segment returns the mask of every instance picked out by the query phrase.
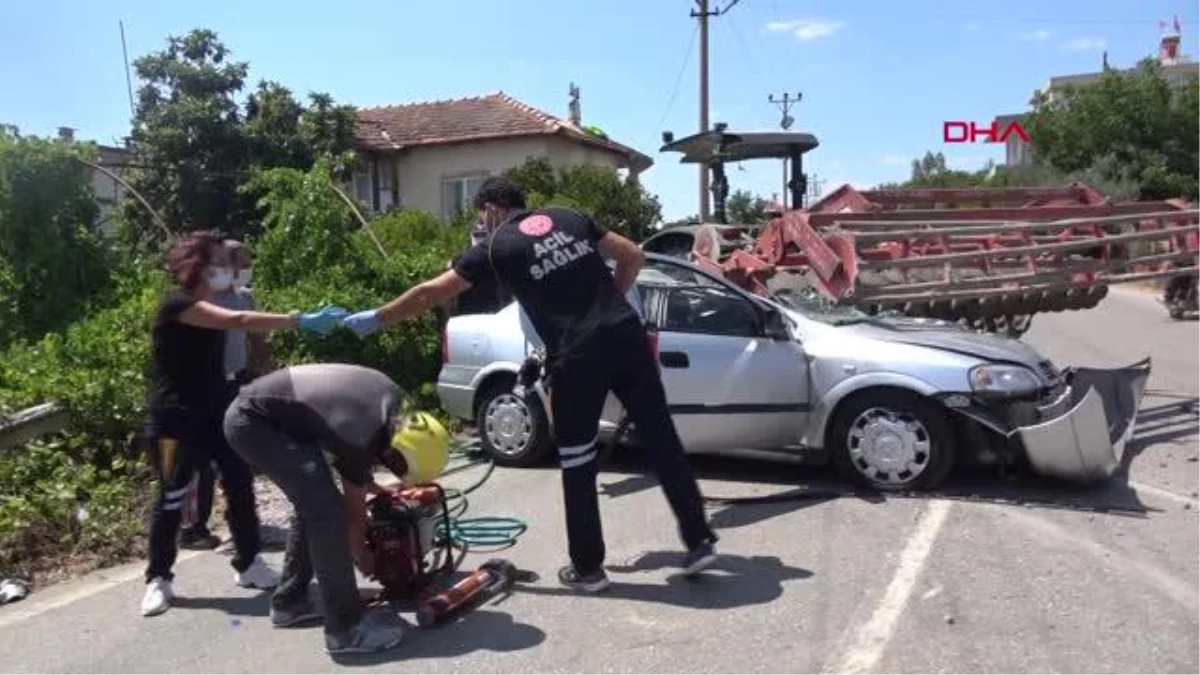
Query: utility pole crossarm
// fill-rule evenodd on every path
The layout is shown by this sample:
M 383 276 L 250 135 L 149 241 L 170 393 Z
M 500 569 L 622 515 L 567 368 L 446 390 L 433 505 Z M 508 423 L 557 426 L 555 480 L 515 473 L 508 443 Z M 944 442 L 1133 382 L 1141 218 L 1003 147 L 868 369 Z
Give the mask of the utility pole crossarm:
M 691 15 L 694 19 L 702 16 L 713 17 L 717 17 L 726 13 L 740 2 L 740 0 L 732 0 L 724 7 L 714 11 L 708 9 L 708 3 L 700 0 L 695 0 L 695 4 L 699 7 L 699 11 L 692 10 Z
M 785 130 L 789 130 L 795 120 L 789 115 L 790 108 L 802 99 L 803 94 L 798 91 L 793 99 L 786 91 L 781 98 L 776 98 L 774 94 L 768 94 L 768 101 L 779 106 L 782 113 L 780 127 Z M 788 195 L 791 185 L 788 174 L 788 158 L 783 158 L 782 163 L 782 171 L 783 197 L 780 203 L 785 211 L 788 207 Z M 801 203 L 793 203 L 792 207 L 799 208 Z M 793 202 L 798 201 L 793 197 Z

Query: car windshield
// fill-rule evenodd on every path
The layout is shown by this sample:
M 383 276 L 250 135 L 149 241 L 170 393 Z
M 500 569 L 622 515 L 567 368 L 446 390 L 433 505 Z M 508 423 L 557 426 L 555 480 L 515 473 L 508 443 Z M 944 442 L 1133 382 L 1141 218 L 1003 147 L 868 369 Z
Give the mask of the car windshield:
M 876 319 L 877 315 L 869 314 L 853 306 L 836 304 L 808 284 L 801 284 L 794 288 L 778 290 L 770 295 L 769 299 L 810 319 L 827 324 L 838 326 L 869 322 Z M 636 284 L 643 289 L 671 287 L 709 288 L 717 291 L 729 288 L 726 284 L 688 266 L 671 262 L 653 260 L 647 262 L 638 275 Z M 889 311 L 879 315 L 891 315 L 897 313 Z
M 871 321 L 874 317 L 853 306 L 837 304 L 809 285 L 804 285 L 797 288 L 778 291 L 772 295 L 773 299 L 790 309 L 794 310 L 813 320 L 832 325 L 847 325 Z

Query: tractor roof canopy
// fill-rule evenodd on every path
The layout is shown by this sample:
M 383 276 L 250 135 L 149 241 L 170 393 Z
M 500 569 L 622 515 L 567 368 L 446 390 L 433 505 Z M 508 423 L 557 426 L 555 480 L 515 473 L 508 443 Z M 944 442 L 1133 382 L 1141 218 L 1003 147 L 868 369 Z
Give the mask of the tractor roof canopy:
M 715 129 L 669 142 L 662 146 L 661 152 L 682 152 L 681 163 L 707 163 L 715 159 L 728 162 L 756 159 L 782 159 L 805 153 L 818 147 L 819 141 L 810 133 L 782 131 L 756 131 L 734 132 Z

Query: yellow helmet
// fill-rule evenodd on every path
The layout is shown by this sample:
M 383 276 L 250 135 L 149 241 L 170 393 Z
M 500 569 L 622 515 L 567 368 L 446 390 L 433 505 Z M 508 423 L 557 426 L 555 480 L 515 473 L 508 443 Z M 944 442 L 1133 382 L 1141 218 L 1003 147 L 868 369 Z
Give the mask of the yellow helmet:
M 441 475 L 448 462 L 449 456 L 449 434 L 443 426 L 433 415 L 423 412 L 416 412 L 407 416 L 394 433 L 391 443 L 392 447 L 403 456 L 408 466 L 408 473 L 403 477 L 406 481 L 414 483 L 423 483 L 432 481 Z

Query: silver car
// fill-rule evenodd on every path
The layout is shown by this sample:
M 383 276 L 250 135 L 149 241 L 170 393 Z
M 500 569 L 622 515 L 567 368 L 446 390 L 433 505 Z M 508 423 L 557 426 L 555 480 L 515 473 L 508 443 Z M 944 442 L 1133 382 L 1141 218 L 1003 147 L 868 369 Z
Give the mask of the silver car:
M 1121 369 L 1058 368 L 1025 343 L 940 321 L 872 316 L 801 293 L 770 299 L 753 295 L 678 258 L 650 253 L 629 300 L 659 331 L 659 362 L 674 422 L 689 453 L 740 449 L 800 453 L 835 463 L 848 478 L 884 491 L 929 488 L 941 483 L 956 463 L 1027 465 L 1039 474 L 1079 482 L 1107 479 L 1119 468 L 1150 369 L 1149 359 Z M 541 343 L 516 302 L 495 313 L 450 318 L 442 335 L 444 361 L 437 387 L 445 410 L 475 424 L 485 447 L 500 464 L 523 466 L 539 462 L 554 448 L 545 391 L 537 384 L 536 395 L 513 393 L 523 360 Z M 601 437 L 609 440 L 622 425 L 622 406 L 611 394 L 601 421 Z M 636 428 L 628 439 L 636 445 Z

